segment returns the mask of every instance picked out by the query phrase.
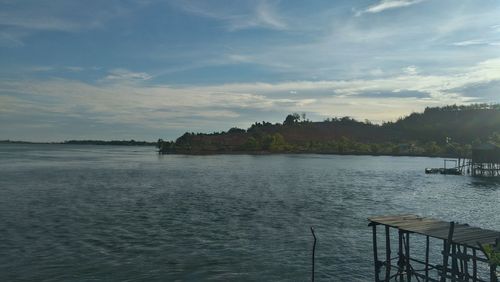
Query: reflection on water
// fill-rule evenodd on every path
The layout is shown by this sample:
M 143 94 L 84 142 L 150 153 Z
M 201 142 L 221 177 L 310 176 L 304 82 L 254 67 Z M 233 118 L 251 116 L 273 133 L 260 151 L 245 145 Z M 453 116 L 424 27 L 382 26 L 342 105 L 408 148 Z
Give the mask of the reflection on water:
M 0 264 L 0 281 L 122 281 L 126 280 L 171 281 L 229 280 L 246 281 L 305 281 L 309 279 L 312 239 L 309 228 L 314 225 L 318 240 L 316 262 L 317 280 L 366 281 L 372 279 L 371 235 L 366 218 L 372 215 L 410 213 L 469 223 L 483 228 L 496 229 L 500 226 L 500 184 L 497 180 L 445 175 L 424 175 L 424 168 L 440 166 L 442 159 L 433 158 L 309 155 L 236 156 L 157 156 L 152 147 L 79 146 L 64 145 L 0 145 Z
M 469 177 L 470 180 L 469 185 L 473 187 L 489 187 L 493 189 L 499 189 L 500 185 L 500 177 Z

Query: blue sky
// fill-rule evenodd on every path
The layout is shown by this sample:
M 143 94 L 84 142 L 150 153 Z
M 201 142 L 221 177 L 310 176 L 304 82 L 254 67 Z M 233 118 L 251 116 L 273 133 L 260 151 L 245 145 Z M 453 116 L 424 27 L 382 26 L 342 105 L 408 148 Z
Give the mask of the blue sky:
M 187 0 L 181 1 L 125 0 L 121 1 L 25 0 L 0 0 L 0 139 L 43 141 L 59 141 L 71 139 L 134 139 L 139 140 L 174 139 L 185 131 L 202 132 L 222 131 L 234 126 L 246 128 L 256 121 L 282 122 L 287 113 L 305 112 L 313 121 L 336 116 L 347 116 L 379 122 L 393 120 L 428 106 L 500 102 L 500 0 L 418 0 L 302 1 Z

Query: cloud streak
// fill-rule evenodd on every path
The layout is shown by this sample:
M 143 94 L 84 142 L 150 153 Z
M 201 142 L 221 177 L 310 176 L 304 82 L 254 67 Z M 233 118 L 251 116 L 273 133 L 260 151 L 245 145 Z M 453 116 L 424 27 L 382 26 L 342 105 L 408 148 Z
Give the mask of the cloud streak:
M 126 81 L 124 82 L 131 81 L 135 81 L 139 80 L 140 81 L 151 80 L 152 76 L 144 72 L 132 72 L 128 70 L 124 69 L 113 69 L 109 71 L 109 74 L 104 78 L 107 80 L 111 80 Z M 74 70 L 75 67 L 74 67 L 70 70 Z
M 380 2 L 374 5 L 370 6 L 361 12 L 356 13 L 358 16 L 364 13 L 379 13 L 387 10 L 406 7 L 414 5 L 424 1 L 425 0 L 381 0 Z
M 217 20 L 223 22 L 228 30 L 232 31 L 236 31 L 245 29 L 260 28 L 279 30 L 283 30 L 287 28 L 287 25 L 285 21 L 276 11 L 276 4 L 273 4 L 265 0 L 261 0 L 254 6 L 250 6 L 245 9 L 241 9 L 241 7 L 232 5 L 211 6 L 210 4 L 205 1 L 184 1 L 176 3 L 181 9 L 189 13 Z

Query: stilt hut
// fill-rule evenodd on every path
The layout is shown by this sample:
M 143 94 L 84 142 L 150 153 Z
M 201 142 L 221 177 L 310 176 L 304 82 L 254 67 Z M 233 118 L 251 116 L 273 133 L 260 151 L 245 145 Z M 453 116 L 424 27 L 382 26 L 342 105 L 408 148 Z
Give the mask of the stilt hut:
M 472 151 L 471 167 L 470 168 L 472 176 L 500 176 L 500 148 L 497 144 L 489 143 L 484 143 L 479 145 L 473 146 Z

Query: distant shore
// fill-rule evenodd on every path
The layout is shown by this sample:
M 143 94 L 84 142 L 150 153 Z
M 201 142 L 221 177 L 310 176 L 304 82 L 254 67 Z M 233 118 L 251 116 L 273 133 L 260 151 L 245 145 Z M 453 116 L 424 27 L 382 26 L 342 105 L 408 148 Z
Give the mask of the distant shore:
M 441 158 L 459 158 L 458 156 L 443 154 L 432 155 L 428 154 L 422 154 L 402 153 L 398 154 L 388 153 L 378 153 L 356 152 L 346 152 L 342 153 L 338 152 L 318 151 L 291 151 L 287 152 L 283 151 L 279 152 L 261 151 L 227 151 L 223 152 L 203 151 L 194 152 L 171 152 L 165 153 L 159 152 L 160 154 L 165 155 L 184 155 L 201 156 L 224 155 L 248 155 L 252 156 L 269 155 L 305 155 L 309 154 L 314 155 L 328 155 L 351 156 L 372 156 L 377 157 L 381 156 L 400 157 L 418 157 Z
M 71 145 L 103 145 L 126 146 L 157 146 L 157 142 L 138 141 L 132 140 L 113 140 L 109 141 L 99 140 L 72 140 L 60 142 L 33 142 L 29 141 L 7 140 L 0 140 L 0 144 L 48 144 Z

